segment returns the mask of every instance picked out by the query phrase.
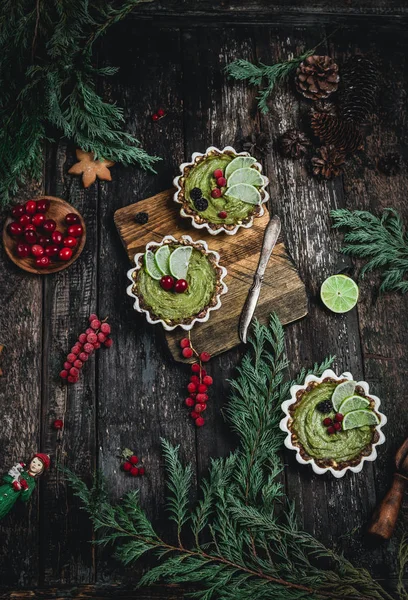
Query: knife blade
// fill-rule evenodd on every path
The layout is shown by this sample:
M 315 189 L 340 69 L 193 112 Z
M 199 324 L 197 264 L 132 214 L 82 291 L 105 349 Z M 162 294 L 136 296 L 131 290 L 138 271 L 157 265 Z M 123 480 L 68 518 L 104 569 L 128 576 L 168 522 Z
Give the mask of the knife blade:
M 258 265 L 241 314 L 238 329 L 240 338 L 243 343 L 247 343 L 247 334 L 249 326 L 252 320 L 259 296 L 265 271 L 271 255 L 277 241 L 281 228 L 281 222 L 278 216 L 275 215 L 269 222 L 265 230 L 259 260 Z

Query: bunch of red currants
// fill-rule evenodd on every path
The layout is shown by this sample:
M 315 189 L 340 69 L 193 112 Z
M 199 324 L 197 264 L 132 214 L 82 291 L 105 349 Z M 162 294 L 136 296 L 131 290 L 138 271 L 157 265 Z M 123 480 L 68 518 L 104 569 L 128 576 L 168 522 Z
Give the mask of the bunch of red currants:
M 50 204 L 45 198 L 37 200 L 29 200 L 25 204 L 14 206 L 11 213 L 14 220 L 7 227 L 7 233 L 17 241 L 16 253 L 19 258 L 31 257 L 35 259 L 35 266 L 46 269 L 54 260 L 68 261 L 72 258 L 74 250 L 84 232 L 81 224 L 79 215 L 75 213 L 68 213 L 64 219 L 67 230 L 65 234 L 57 229 L 57 224 L 55 220 L 46 218 L 46 214 Z
M 208 352 L 202 352 L 199 354 L 192 345 L 190 338 L 184 338 L 179 341 L 183 357 L 188 359 L 196 356 L 199 362 L 194 362 L 191 366 L 192 375 L 190 376 L 190 380 L 187 386 L 187 390 L 189 395 L 185 400 L 185 405 L 191 409 L 190 415 L 194 421 L 196 426 L 199 427 L 204 426 L 205 420 L 201 414 L 207 409 L 207 402 L 209 398 L 207 393 L 209 388 L 213 383 L 213 378 L 209 376 L 204 368 L 202 363 L 206 363 L 210 360 L 211 356 Z

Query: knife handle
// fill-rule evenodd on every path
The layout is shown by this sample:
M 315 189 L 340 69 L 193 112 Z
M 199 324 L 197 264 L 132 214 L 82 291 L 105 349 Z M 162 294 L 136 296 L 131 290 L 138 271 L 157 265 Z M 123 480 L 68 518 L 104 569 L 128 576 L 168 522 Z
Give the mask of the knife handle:
M 281 223 L 279 217 L 275 215 L 269 222 L 265 230 L 261 252 L 256 273 L 254 278 L 260 275 L 261 279 L 260 283 L 262 283 L 262 279 L 264 274 L 273 249 L 274 247 L 281 228 Z

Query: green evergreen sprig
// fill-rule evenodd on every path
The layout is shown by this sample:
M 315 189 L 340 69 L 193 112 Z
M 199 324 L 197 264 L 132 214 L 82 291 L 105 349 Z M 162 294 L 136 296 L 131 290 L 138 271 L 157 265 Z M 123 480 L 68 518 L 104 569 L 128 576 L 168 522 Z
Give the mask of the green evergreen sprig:
M 342 247 L 341 252 L 358 258 L 369 259 L 362 269 L 361 274 L 378 269 L 382 269 L 382 283 L 380 288 L 381 292 L 390 291 L 399 291 L 403 293 L 408 292 L 408 237 L 402 219 L 394 209 L 388 207 L 379 218 L 368 211 L 351 211 L 344 209 L 338 209 L 331 212 L 334 228 L 344 228 L 348 231 L 344 236 L 344 241 L 348 243 Z
M 303 370 L 293 382 L 285 378 L 288 364 L 284 351 L 284 331 L 276 316 L 272 316 L 268 327 L 255 323 L 250 349 L 244 357 L 232 384 L 232 393 L 226 416 L 240 439 L 239 447 L 227 457 L 212 459 L 207 478 L 202 482 L 200 498 L 194 505 L 190 505 L 191 468 L 181 465 L 177 448 L 163 441 L 169 494 L 168 509 L 177 526 L 177 543 L 172 543 L 162 539 L 154 529 L 140 504 L 137 491 L 132 492 L 116 505 L 110 504 L 103 495 L 98 506 L 89 500 L 95 496 L 82 481 L 65 469 L 67 478 L 89 513 L 99 535 L 98 544 L 116 543 L 116 556 L 125 564 L 132 563 L 149 551 L 157 561 L 141 578 L 137 585 L 150 585 L 161 582 L 194 586 L 189 596 L 203 600 L 285 600 L 337 598 L 344 600 L 391 600 L 391 596 L 363 569 L 358 569 L 343 557 L 326 548 L 297 524 L 294 506 L 287 502 L 280 474 L 284 466 L 279 454 L 283 439 L 279 424 L 282 415 L 280 405 L 288 396 L 290 386 L 303 381 L 309 371 L 320 375 L 333 361 L 332 356 L 310 371 Z M 189 546 L 183 541 L 187 538 L 195 540 Z
M 149 0 L 127 0 L 119 5 L 113 1 L 57 0 L 30 2 L 26 0 L 3 0 L 0 9 L 0 204 L 7 204 L 23 183 L 41 178 L 43 166 L 43 142 L 63 135 L 84 151 L 93 152 L 96 158 L 101 157 L 125 164 L 139 164 L 143 169 L 153 170 L 157 157 L 149 156 L 134 136 L 123 130 L 124 118 L 122 109 L 115 104 L 104 101 L 95 88 L 98 77 L 113 75 L 117 69 L 110 67 L 97 68 L 93 63 L 92 51 L 95 42 L 111 26 L 126 17 L 138 4 Z
M 269 111 L 268 100 L 276 84 L 287 77 L 292 71 L 298 67 L 301 62 L 313 54 L 315 49 L 312 49 L 299 56 L 281 63 L 277 63 L 272 65 L 266 65 L 262 63 L 256 65 L 244 59 L 237 59 L 225 67 L 226 72 L 231 78 L 242 81 L 248 81 L 249 85 L 262 86 L 265 80 L 265 87 L 261 89 L 257 97 L 259 110 L 264 114 Z

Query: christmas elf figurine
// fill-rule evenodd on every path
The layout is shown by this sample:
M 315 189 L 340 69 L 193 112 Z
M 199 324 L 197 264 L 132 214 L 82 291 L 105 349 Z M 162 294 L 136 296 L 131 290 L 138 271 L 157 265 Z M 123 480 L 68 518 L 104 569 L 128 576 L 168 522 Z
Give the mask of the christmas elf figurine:
M 11 468 L 7 475 L 2 476 L 4 483 L 0 487 L 0 520 L 5 517 L 14 505 L 18 498 L 25 503 L 29 500 L 36 486 L 36 478 L 40 476 L 43 472 L 49 468 L 50 462 L 50 458 L 48 454 L 37 453 L 31 460 L 28 467 L 23 463 L 18 463 Z

